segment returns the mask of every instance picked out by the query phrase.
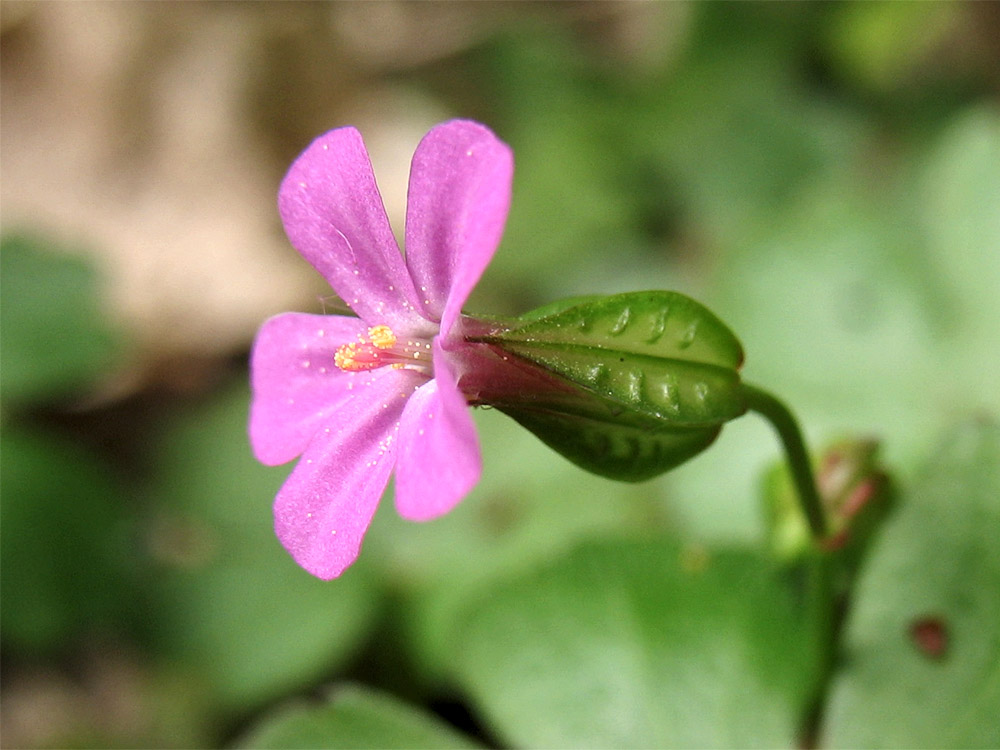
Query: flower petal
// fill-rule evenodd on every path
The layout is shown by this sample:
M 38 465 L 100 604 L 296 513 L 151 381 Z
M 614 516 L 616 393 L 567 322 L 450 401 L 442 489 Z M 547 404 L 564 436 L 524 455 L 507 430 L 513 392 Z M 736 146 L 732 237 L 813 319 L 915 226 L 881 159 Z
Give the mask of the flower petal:
M 434 347 L 434 380 L 422 386 L 410 397 L 399 423 L 400 444 L 398 450 L 395 491 L 395 502 L 399 514 L 405 518 L 417 521 L 428 520 L 449 512 L 481 478 L 482 462 L 475 426 L 464 398 L 458 389 L 440 342 L 436 339 Z
M 343 402 L 337 413 L 337 422 L 320 430 L 277 495 L 274 505 L 275 530 L 278 538 L 295 560 L 310 573 L 326 580 L 339 576 L 357 557 L 361 544 L 393 467 L 400 416 L 407 399 L 420 381 L 420 376 L 408 371 L 383 368 L 375 371 L 368 388 Z
M 418 145 L 413 158 L 409 185 L 406 224 L 406 262 L 429 318 L 441 321 L 441 331 L 447 334 L 476 283 L 493 256 L 501 237 L 510 204 L 513 158 L 511 150 L 486 127 L 472 121 L 454 120 L 433 128 Z
M 355 128 L 340 128 L 319 137 L 294 162 L 282 183 L 279 195 L 279 210 L 290 242 L 327 280 L 340 297 L 361 317 L 371 324 L 385 323 L 396 329 L 412 330 L 425 324 L 416 311 L 417 297 L 390 227 L 377 187 L 369 158 L 360 135 Z
M 263 324 L 256 338 L 251 358 L 251 381 L 253 394 L 250 411 L 249 436 L 256 458 L 264 464 L 275 465 L 287 462 L 303 452 L 320 426 L 329 423 L 329 416 L 344 398 L 371 378 L 372 372 L 349 373 L 341 371 L 334 363 L 334 353 L 339 346 L 366 333 L 367 324 L 356 318 L 288 313 L 271 318 Z

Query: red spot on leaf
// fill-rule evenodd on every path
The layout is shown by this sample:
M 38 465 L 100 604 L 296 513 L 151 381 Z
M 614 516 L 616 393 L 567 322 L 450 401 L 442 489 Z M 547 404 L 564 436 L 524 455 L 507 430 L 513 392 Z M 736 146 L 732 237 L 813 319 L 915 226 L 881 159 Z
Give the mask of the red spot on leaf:
M 931 616 L 914 619 L 909 628 L 909 635 L 916 648 L 925 656 L 931 659 L 940 659 L 946 654 L 949 643 L 949 633 L 945 622 L 939 617 Z

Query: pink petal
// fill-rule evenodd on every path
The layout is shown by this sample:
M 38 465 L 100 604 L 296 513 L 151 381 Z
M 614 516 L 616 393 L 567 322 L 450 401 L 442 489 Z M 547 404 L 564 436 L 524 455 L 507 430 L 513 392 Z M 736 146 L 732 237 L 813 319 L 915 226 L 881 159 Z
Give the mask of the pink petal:
M 397 511 L 405 518 L 417 521 L 428 520 L 449 512 L 477 483 L 481 474 L 482 462 L 475 426 L 464 398 L 459 391 L 440 343 L 436 339 L 434 349 L 435 379 L 421 387 L 410 397 L 399 423 L 400 442 L 397 463 L 395 493 Z
M 334 365 L 334 353 L 339 346 L 367 332 L 367 324 L 356 318 L 285 313 L 267 320 L 258 333 L 251 357 L 251 382 L 253 395 L 250 409 L 249 432 L 251 444 L 258 460 L 267 465 L 277 465 L 293 459 L 304 451 L 320 425 L 330 424 L 329 416 L 344 398 L 371 378 L 372 372 L 345 373 Z
M 441 321 L 441 331 L 447 333 L 499 244 L 510 204 L 513 158 L 511 150 L 486 127 L 472 121 L 454 120 L 433 128 L 419 144 L 413 158 L 409 186 L 406 225 L 406 262 L 429 318 Z
M 360 135 L 354 128 L 340 128 L 317 138 L 292 165 L 281 186 L 279 194 L 279 210 L 290 242 L 327 280 L 340 297 L 361 317 L 372 325 L 384 323 L 398 330 L 411 331 L 426 325 L 415 311 L 417 298 L 389 224 L 377 187 L 369 158 Z
M 310 573 L 325 580 L 337 577 L 356 559 L 364 536 L 386 485 L 394 463 L 399 421 L 406 401 L 421 379 L 410 371 L 383 368 L 375 371 L 370 383 L 361 393 L 343 402 L 334 421 L 320 430 L 277 495 L 274 505 L 275 530 L 278 538 L 295 560 Z

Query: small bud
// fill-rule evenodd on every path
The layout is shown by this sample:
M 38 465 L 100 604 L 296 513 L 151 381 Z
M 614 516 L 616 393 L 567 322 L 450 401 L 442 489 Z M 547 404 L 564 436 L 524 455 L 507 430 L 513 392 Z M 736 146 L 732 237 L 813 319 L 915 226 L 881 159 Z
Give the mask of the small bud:
M 878 462 L 878 443 L 871 439 L 842 440 L 827 449 L 820 458 L 817 483 L 829 530 L 822 546 L 829 550 L 844 550 L 845 555 L 856 565 L 891 506 L 892 495 L 887 475 Z M 770 469 L 765 480 L 764 498 L 766 519 L 772 552 L 781 559 L 796 559 L 811 546 L 809 529 L 796 498 L 796 494 L 784 465 Z

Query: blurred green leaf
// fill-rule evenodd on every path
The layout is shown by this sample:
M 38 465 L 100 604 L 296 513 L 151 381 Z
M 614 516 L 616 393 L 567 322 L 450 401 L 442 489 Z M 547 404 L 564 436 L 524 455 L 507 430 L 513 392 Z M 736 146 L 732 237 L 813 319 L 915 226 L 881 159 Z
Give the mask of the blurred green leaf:
M 468 622 L 452 647 L 459 676 L 492 726 L 511 744 L 532 747 L 774 747 L 794 744 L 815 677 L 813 630 L 789 584 L 758 554 L 747 551 L 712 551 L 663 541 L 645 544 L 602 542 L 584 545 L 558 561 L 500 584 L 467 604 Z
M 929 147 L 926 172 L 913 172 L 921 178 L 919 193 L 905 180 L 875 189 L 859 182 L 856 174 L 831 172 L 789 203 L 769 228 L 734 245 L 719 272 L 713 307 L 738 329 L 747 352 L 746 378 L 766 384 L 793 405 L 809 430 L 871 432 L 884 440 L 888 461 L 908 472 L 956 408 L 1000 408 L 1000 348 L 992 345 L 1000 309 L 995 289 L 1000 287 L 1000 231 L 995 206 L 1000 200 L 1000 179 L 992 167 L 1000 148 L 1000 120 L 991 109 L 971 111 Z M 753 445 L 732 443 L 733 453 L 756 450 Z M 733 460 L 733 454 L 708 459 Z
M 772 229 L 734 248 L 719 279 L 716 308 L 739 329 L 747 354 L 744 377 L 782 395 L 801 416 L 807 431 L 873 433 L 883 439 L 890 463 L 903 466 L 922 452 L 947 414 L 947 404 L 961 395 L 951 374 L 963 366 L 955 362 L 944 365 L 935 333 L 941 317 L 940 302 L 942 292 L 929 259 L 911 225 L 887 220 L 894 213 L 905 216 L 912 209 L 897 195 L 881 196 L 858 193 L 844 176 L 832 177 L 805 193 L 776 220 Z M 740 444 L 735 450 L 754 449 Z
M 297 748 L 377 748 L 402 750 L 421 748 L 473 748 L 481 745 L 461 734 L 440 720 L 394 698 L 359 686 L 344 685 L 332 689 L 326 702 L 318 704 L 298 704 L 281 708 L 260 722 L 250 734 L 241 741 L 239 747 L 283 750 Z
M 83 258 L 53 253 L 42 243 L 23 237 L 5 237 L 0 245 L 0 296 L 3 312 L 0 322 L 0 359 L 3 363 L 1 392 L 4 399 L 25 402 L 63 396 L 91 382 L 112 364 L 119 343 L 106 324 L 99 305 L 96 271 Z
M 0 594 L 0 628 L 5 646 L 33 651 L 54 652 L 71 645 L 77 639 L 105 628 L 117 629 L 135 593 L 125 506 L 108 466 L 74 441 L 15 424 L 6 424 L 3 431 L 3 449 L 0 453 L 0 566 L 4 575 Z
M 291 467 L 264 468 L 252 458 L 246 436 L 249 393 L 242 385 L 175 419 L 163 440 L 160 460 L 159 515 L 151 521 L 150 547 L 163 566 L 158 581 L 158 620 L 167 651 L 199 673 L 225 705 L 240 707 L 269 698 L 312 681 L 343 663 L 358 648 L 379 607 L 381 597 L 360 565 L 335 582 L 322 582 L 296 566 L 275 538 L 270 503 Z
M 490 69 L 501 103 L 498 114 L 511 125 L 501 129 L 517 154 L 514 191 L 519 198 L 514 202 L 505 232 L 503 248 L 491 265 L 490 276 L 496 281 L 507 281 L 512 296 L 527 286 L 528 294 L 543 295 L 548 282 L 577 269 L 586 259 L 593 259 L 611 242 L 634 237 L 632 198 L 621 186 L 622 165 L 607 127 L 612 112 L 620 116 L 613 88 L 606 85 L 563 28 L 549 26 L 540 31 L 500 37 L 488 49 Z M 536 304 L 530 295 L 527 304 Z
M 970 109 L 932 141 L 915 145 L 895 174 L 885 165 L 872 167 L 876 182 L 852 169 L 832 169 L 818 175 L 771 216 L 770 225 L 751 232 L 727 248 L 727 257 L 719 265 L 715 286 L 706 296 L 714 309 L 738 330 L 747 352 L 746 379 L 766 384 L 793 406 L 813 440 L 844 433 L 871 433 L 882 440 L 888 462 L 908 476 L 956 409 L 1000 409 L 1000 347 L 993 345 L 1000 313 L 1000 232 L 995 205 L 1000 205 L 1000 178 L 994 166 L 1000 146 L 1000 119 L 994 107 Z M 751 519 L 737 526 L 735 513 L 714 500 L 741 495 L 753 483 L 768 455 L 778 455 L 773 439 L 753 418 L 729 424 L 711 450 L 670 474 L 665 480 L 681 497 L 702 496 L 705 501 L 678 505 L 677 512 L 698 535 L 757 538 Z
M 410 657 L 417 663 L 416 676 L 429 681 L 441 680 L 451 670 L 455 623 L 470 597 L 490 587 L 495 578 L 535 567 L 586 539 L 607 535 L 648 537 L 670 526 L 654 483 L 636 486 L 597 477 L 578 468 L 546 447 L 512 420 L 494 410 L 477 410 L 475 416 L 483 448 L 484 468 L 482 480 L 468 497 L 446 516 L 425 524 L 401 520 L 393 506 L 391 491 L 384 499 L 365 542 L 362 559 L 379 563 L 390 583 L 403 594 L 401 622 L 406 630 L 405 647 L 412 650 Z
M 935 279 L 941 288 L 939 358 L 948 364 L 941 394 L 968 407 L 986 407 L 995 412 L 1000 410 L 1000 346 L 996 346 L 1000 309 L 1000 189 L 1000 108 L 993 106 L 973 108 L 956 116 L 935 143 L 920 177 L 919 222 L 928 239 L 930 260 Z
M 872 2 L 837 4 L 825 29 L 827 52 L 835 68 L 844 78 L 865 88 L 880 91 L 898 87 L 922 65 L 929 67 L 925 58 L 942 43 L 960 21 L 963 5 L 955 3 L 917 3 Z
M 864 130 L 863 120 L 831 98 L 810 96 L 800 77 L 802 61 L 813 25 L 806 23 L 809 14 L 820 13 L 812 5 L 770 6 L 766 3 L 716 4 L 696 4 L 697 26 L 680 63 L 659 81 L 643 89 L 630 112 L 627 131 L 633 142 L 633 154 L 662 175 L 673 190 L 665 196 L 662 190 L 653 198 L 680 202 L 698 250 L 706 254 L 718 252 L 771 225 L 797 195 L 831 167 L 840 164 Z
M 860 578 L 846 630 L 842 669 L 833 684 L 822 746 L 836 747 L 995 747 L 1000 745 L 1000 722 L 996 721 L 1000 698 L 1000 499 L 1000 426 L 995 422 L 968 422 L 945 438 L 919 478 L 902 497 L 899 510 L 885 528 Z

